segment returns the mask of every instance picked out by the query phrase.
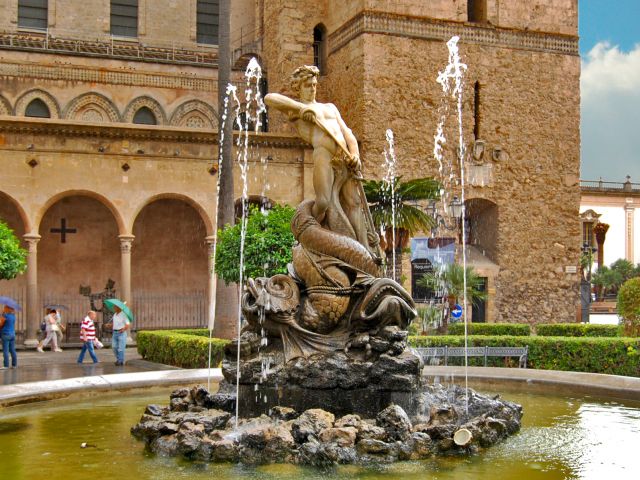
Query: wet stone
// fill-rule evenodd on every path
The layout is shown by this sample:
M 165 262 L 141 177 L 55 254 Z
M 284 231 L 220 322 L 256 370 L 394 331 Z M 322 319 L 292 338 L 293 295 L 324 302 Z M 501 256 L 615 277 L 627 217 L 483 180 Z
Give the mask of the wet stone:
M 269 417 L 275 420 L 280 420 L 285 421 L 292 420 L 298 417 L 300 415 L 292 408 L 280 406 L 276 406 L 272 408 L 268 412 Z
M 333 428 L 327 428 L 320 431 L 318 436 L 320 441 L 324 443 L 335 443 L 341 447 L 352 447 L 355 443 L 357 435 L 357 429 L 353 427 L 335 427 Z
M 301 414 L 292 424 L 292 434 L 297 443 L 304 443 L 311 437 L 316 438 L 321 430 L 332 427 L 335 419 L 333 414 L 320 409 L 310 409 Z
M 164 407 L 157 405 L 153 404 L 149 404 L 145 409 L 145 414 L 147 415 L 156 416 L 160 416 L 166 413 L 167 411 L 166 407 Z
M 406 440 L 410 435 L 412 427 L 409 417 L 403 409 L 396 405 L 391 405 L 377 415 L 377 425 L 384 429 L 390 439 L 395 440 Z

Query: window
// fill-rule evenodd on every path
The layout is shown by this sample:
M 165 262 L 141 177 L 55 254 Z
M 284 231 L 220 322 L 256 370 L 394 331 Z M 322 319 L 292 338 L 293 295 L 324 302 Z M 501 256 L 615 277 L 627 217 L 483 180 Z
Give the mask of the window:
M 40 99 L 36 98 L 30 102 L 27 106 L 25 110 L 25 116 L 29 117 L 50 118 L 51 116 L 50 111 L 48 107 L 45 102 Z
M 326 74 L 326 29 L 321 23 L 314 28 L 313 33 L 314 40 L 313 43 L 314 64 L 319 70 L 321 75 Z
M 583 245 L 586 245 L 591 247 L 595 245 L 593 232 L 594 222 L 584 222 L 583 225 Z
M 48 0 L 18 0 L 18 26 L 20 27 L 46 30 L 48 26 Z
M 197 43 L 218 45 L 219 10 L 219 0 L 197 0 Z
M 468 0 L 467 11 L 468 9 L 468 22 L 487 22 L 487 9 L 486 0 Z
M 111 35 L 119 36 L 134 37 L 138 37 L 138 0 L 111 0 L 111 12 L 110 16 L 111 28 Z
M 135 124 L 156 125 L 157 123 L 156 117 L 152 111 L 147 107 L 141 107 L 135 114 L 133 118 L 133 123 Z

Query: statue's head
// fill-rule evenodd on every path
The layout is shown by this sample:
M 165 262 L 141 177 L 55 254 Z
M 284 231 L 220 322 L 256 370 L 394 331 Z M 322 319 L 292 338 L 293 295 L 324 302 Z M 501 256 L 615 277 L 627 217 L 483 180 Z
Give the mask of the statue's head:
M 291 75 L 291 89 L 303 100 L 315 100 L 315 90 L 319 73 L 319 69 L 315 66 L 309 66 L 305 65 L 297 68 Z

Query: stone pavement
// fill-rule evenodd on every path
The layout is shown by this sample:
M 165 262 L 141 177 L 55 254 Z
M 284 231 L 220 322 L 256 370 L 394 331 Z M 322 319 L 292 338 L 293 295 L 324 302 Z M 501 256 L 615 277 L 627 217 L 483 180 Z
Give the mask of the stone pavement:
M 52 352 L 47 349 L 44 354 L 33 350 L 21 350 L 17 351 L 18 359 L 18 368 L 12 369 L 0 370 L 0 385 L 8 385 L 49 380 L 56 380 L 80 377 L 139 372 L 176 369 L 177 368 L 142 360 L 135 347 L 127 347 L 124 366 L 115 366 L 115 357 L 111 348 L 106 347 L 95 351 L 100 363 L 93 364 L 90 356 L 86 354 L 82 365 L 77 365 L 77 358 L 80 352 L 79 348 L 65 348 L 63 352 Z

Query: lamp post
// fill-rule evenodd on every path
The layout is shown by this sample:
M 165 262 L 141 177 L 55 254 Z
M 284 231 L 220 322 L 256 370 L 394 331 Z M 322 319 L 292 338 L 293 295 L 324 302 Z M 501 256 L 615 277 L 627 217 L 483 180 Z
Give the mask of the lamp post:
M 459 227 L 462 215 L 463 205 L 457 196 L 454 196 L 452 201 L 447 206 L 447 211 L 448 215 L 444 216 L 437 211 L 436 200 L 431 200 L 425 208 L 426 213 L 434 219 L 435 225 L 432 231 L 436 232 L 440 227 L 450 231 L 456 231 Z
M 590 305 L 592 301 L 591 294 L 591 277 L 592 271 L 593 255 L 598 249 L 585 242 L 582 248 L 582 253 L 587 257 L 586 276 L 584 269 L 580 285 L 581 301 L 581 323 L 588 323 L 589 321 Z

